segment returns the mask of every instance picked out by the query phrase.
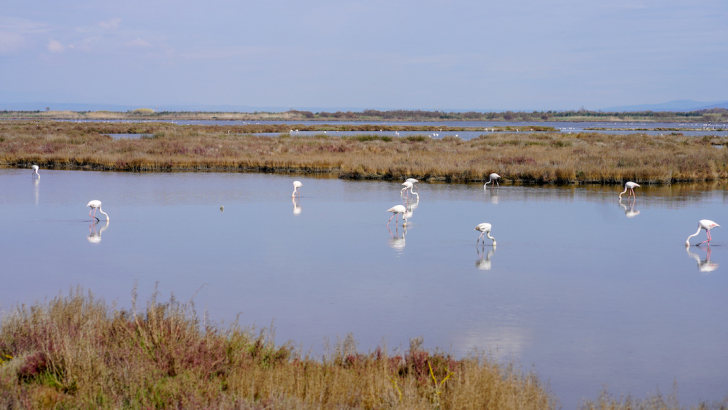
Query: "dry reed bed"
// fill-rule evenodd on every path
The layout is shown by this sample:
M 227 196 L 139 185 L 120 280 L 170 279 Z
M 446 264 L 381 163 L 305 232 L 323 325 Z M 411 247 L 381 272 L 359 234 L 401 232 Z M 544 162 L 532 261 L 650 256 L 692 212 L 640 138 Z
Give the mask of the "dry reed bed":
M 682 181 L 714 181 L 728 178 L 728 149 L 714 147 L 728 143 L 727 137 L 648 136 L 643 134 L 617 135 L 593 133 L 568 134 L 554 133 L 485 134 L 471 142 L 452 137 L 433 139 L 422 136 L 394 138 L 371 135 L 345 137 L 323 134 L 312 137 L 291 137 L 287 132 L 277 137 L 255 136 L 238 132 L 237 127 L 203 126 L 179 126 L 171 124 L 84 124 L 49 122 L 1 122 L 0 127 L 0 162 L 10 166 L 27 167 L 35 163 L 44 168 L 69 169 L 93 169 L 127 171 L 249 171 L 330 173 L 344 178 L 399 179 L 412 176 L 424 180 L 440 180 L 452 182 L 484 181 L 491 172 L 497 172 L 507 181 L 550 182 L 620 183 L 629 180 L 646 183 L 666 183 Z M 116 133 L 129 132 L 154 134 L 152 138 L 114 140 L 100 133 Z
M 270 331 L 245 330 L 234 324 L 225 328 L 199 320 L 191 303 L 158 303 L 155 292 L 143 312 L 119 310 L 78 289 L 49 302 L 20 307 L 2 317 L 0 332 L 0 408 L 152 408 L 347 409 L 556 409 L 555 399 L 532 373 L 525 374 L 511 366 L 503 366 L 481 354 L 458 360 L 442 352 L 429 352 L 420 347 L 421 341 L 414 341 L 406 352 L 396 356 L 383 347 L 367 353 L 359 352 L 351 335 L 341 340 L 319 359 L 302 353 L 290 343 L 276 346 Z

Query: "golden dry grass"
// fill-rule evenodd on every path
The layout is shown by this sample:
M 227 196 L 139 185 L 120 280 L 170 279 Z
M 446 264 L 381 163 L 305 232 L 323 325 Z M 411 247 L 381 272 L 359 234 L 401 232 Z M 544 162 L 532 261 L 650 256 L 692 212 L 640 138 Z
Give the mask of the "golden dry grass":
M 517 134 L 487 133 L 476 139 L 467 141 L 452 137 L 433 139 L 421 136 L 395 138 L 372 135 L 345 137 L 323 134 L 312 137 L 291 137 L 287 132 L 277 137 L 255 136 L 248 132 L 271 132 L 281 126 L 181 126 L 163 123 L 147 124 L 124 124 L 4 121 L 0 123 L 0 164 L 24 168 L 36 163 L 43 168 L 68 169 L 92 169 L 126 171 L 249 171 L 326 173 L 344 178 L 401 179 L 406 177 L 454 182 L 484 181 L 491 172 L 498 172 L 505 182 L 558 182 L 619 183 L 628 180 L 644 183 L 666 183 L 682 181 L 712 181 L 728 179 L 728 149 L 715 147 L 728 143 L 727 137 L 648 136 L 643 134 L 617 135 L 594 133 L 567 134 L 557 133 L 521 133 Z M 113 140 L 104 133 L 149 133 L 151 138 Z
M 234 324 L 225 328 L 198 319 L 192 303 L 157 302 L 155 293 L 142 312 L 115 309 L 88 293 L 78 290 L 44 303 L 20 307 L 3 316 L 0 331 L 0 408 L 129 408 L 354 409 L 556 409 L 555 399 L 543 386 L 536 375 L 523 373 L 512 366 L 502 366 L 481 353 L 458 360 L 445 353 L 424 351 L 418 339 L 401 355 L 390 354 L 385 347 L 366 353 L 357 352 L 355 339 L 348 335 L 319 359 L 297 351 L 291 343 L 275 345 L 271 331 L 245 330 Z

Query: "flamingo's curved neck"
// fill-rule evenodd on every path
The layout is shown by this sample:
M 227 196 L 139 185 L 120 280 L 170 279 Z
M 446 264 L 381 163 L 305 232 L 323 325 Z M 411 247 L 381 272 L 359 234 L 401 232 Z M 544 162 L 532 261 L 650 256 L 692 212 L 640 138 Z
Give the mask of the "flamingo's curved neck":
M 101 208 L 100 206 L 99 208 L 99 212 L 100 212 L 106 216 L 108 222 L 110 220 L 109 215 L 104 212 Z
M 628 189 L 625 185 L 625 190 L 619 194 L 620 200 L 621 198 L 621 196 L 625 193 L 627 193 Z
M 699 224 L 697 232 L 696 233 L 689 236 L 686 241 L 686 245 L 689 246 L 689 242 L 690 238 L 697 236 L 702 228 Z
M 492 240 L 494 245 L 495 245 L 495 242 L 496 244 L 495 238 L 490 235 L 490 231 L 486 231 L 486 234 L 488 238 Z

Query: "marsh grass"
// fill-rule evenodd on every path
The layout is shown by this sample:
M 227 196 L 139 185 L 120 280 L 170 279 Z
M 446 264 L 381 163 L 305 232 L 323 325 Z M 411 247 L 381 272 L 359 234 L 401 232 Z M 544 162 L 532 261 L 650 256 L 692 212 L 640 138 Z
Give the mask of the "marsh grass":
M 156 291 L 141 311 L 118 309 L 80 288 L 46 302 L 20 306 L 3 316 L 0 331 L 0 408 L 146 408 L 343 409 L 552 409 L 556 407 L 555 399 L 533 373 L 524 373 L 515 367 L 498 364 L 483 353 L 476 353 L 464 359 L 456 359 L 441 351 L 424 351 L 421 338 L 413 339 L 408 350 L 394 355 L 383 347 L 365 353 L 358 351 L 356 342 L 351 335 L 339 340 L 320 357 L 303 353 L 291 342 L 276 346 L 272 329 L 241 328 L 236 322 L 225 327 L 199 318 L 192 302 L 182 303 L 173 297 L 168 302 L 160 303 Z
M 615 135 L 590 132 L 575 134 L 549 133 L 487 133 L 467 142 L 455 137 L 433 139 L 426 135 L 395 137 L 368 134 L 345 136 L 318 134 L 313 137 L 298 137 L 285 133 L 278 136 L 256 136 L 236 126 L 180 126 L 172 124 L 127 124 L 40 122 L 19 122 L 0 122 L 0 164 L 24 168 L 36 163 L 43 168 L 133 171 L 246 171 L 320 173 L 355 179 L 400 179 L 411 177 L 423 180 L 457 182 L 484 181 L 490 173 L 496 172 L 503 177 L 502 182 L 615 183 L 631 180 L 641 183 L 661 183 L 723 180 L 728 178 L 728 150 L 713 148 L 728 143 L 728 137 L 688 137 L 677 135 L 651 136 L 643 134 Z M 154 135 L 150 138 L 114 140 L 105 133 L 132 133 Z M 277 132 L 274 125 L 261 126 L 269 132 Z

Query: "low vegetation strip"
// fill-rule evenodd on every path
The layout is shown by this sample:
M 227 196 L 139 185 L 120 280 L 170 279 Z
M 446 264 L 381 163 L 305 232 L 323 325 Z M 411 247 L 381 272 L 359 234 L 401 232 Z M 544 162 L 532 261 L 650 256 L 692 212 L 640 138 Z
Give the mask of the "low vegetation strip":
M 414 339 L 406 351 L 390 354 L 385 347 L 366 353 L 358 352 L 355 340 L 350 335 L 340 341 L 321 357 L 301 353 L 292 343 L 276 345 L 271 330 L 242 329 L 236 323 L 226 328 L 198 319 L 192 303 L 180 303 L 173 298 L 168 302 L 159 304 L 155 293 L 142 311 L 114 309 L 91 294 L 77 290 L 66 296 L 59 296 L 49 302 L 20 307 L 2 317 L 0 329 L 0 408 L 129 408 L 184 409 L 207 408 L 278 409 L 555 409 L 556 401 L 533 373 L 524 373 L 512 366 L 498 364 L 483 354 L 475 354 L 460 360 L 440 351 L 431 352 L 421 348 L 421 339 Z
M 338 137 L 335 132 L 306 137 L 297 137 L 286 132 L 276 136 L 259 136 L 237 131 L 236 127 L 206 126 L 184 126 L 164 123 L 150 124 L 124 124 L 0 121 L 0 166 L 29 167 L 33 164 L 52 169 L 86 169 L 128 171 L 249 171 L 319 173 L 354 179 L 402 179 L 409 177 L 432 181 L 465 182 L 484 181 L 491 172 L 502 175 L 502 182 L 619 183 L 628 180 L 644 183 L 661 183 L 722 180 L 728 178 L 728 137 L 687 137 L 679 135 L 650 136 L 643 134 L 617 135 L 589 132 L 570 134 L 551 132 L 509 134 L 489 131 L 474 139 L 466 141 L 452 136 L 434 139 L 425 134 L 400 137 L 366 134 Z M 146 134 L 143 139 L 114 139 L 105 134 L 121 131 Z

